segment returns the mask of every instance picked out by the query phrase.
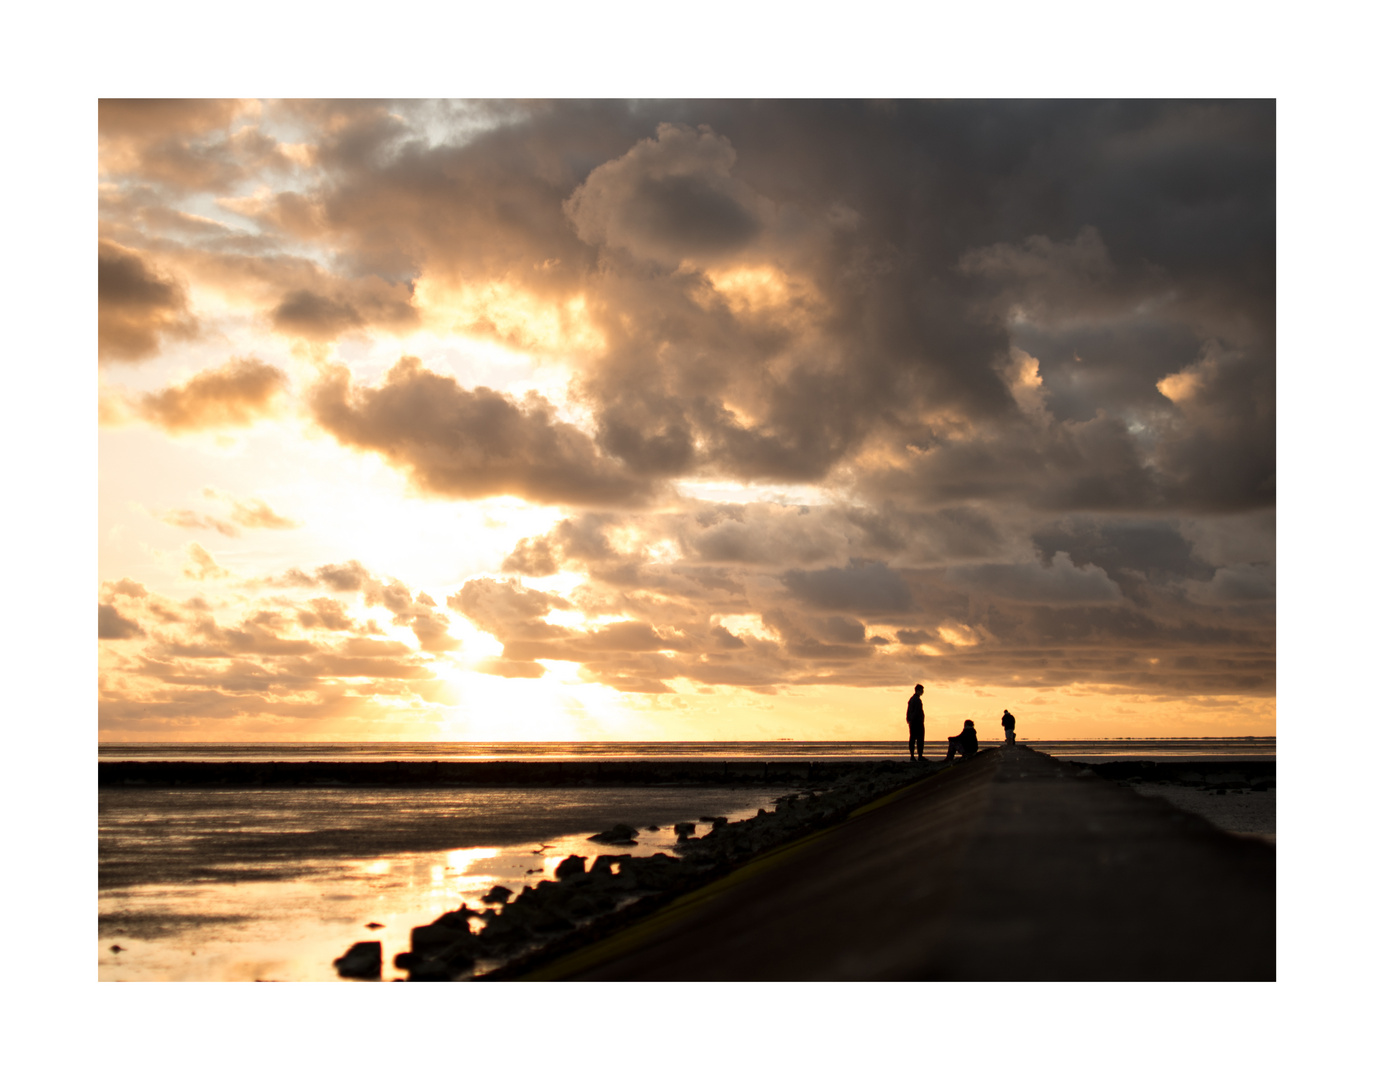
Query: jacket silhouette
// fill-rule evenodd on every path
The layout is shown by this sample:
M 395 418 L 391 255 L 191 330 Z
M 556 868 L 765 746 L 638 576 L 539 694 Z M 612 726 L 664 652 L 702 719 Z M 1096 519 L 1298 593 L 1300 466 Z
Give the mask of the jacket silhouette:
M 973 757 L 978 751 L 978 741 L 974 722 L 970 719 L 966 719 L 961 733 L 948 739 L 949 747 L 946 761 L 952 761 L 957 753 L 967 758 Z

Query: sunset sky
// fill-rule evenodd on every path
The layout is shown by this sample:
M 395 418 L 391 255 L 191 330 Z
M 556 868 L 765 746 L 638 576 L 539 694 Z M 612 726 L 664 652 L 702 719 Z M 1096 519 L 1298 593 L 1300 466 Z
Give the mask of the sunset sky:
M 99 737 L 110 740 L 905 738 L 903 707 L 914 682 L 925 684 L 929 735 L 953 734 L 967 716 L 990 738 L 1005 707 L 1027 738 L 1275 733 L 1275 107 L 1273 102 L 104 101 L 99 128 Z

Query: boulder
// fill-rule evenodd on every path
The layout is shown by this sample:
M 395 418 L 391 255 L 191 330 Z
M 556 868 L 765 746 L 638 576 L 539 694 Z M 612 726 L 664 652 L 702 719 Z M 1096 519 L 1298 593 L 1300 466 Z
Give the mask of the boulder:
M 434 920 L 434 924 L 461 930 L 467 929 L 469 919 L 479 916 L 479 912 L 469 908 L 465 904 L 459 909 L 445 913 Z
M 345 954 L 333 961 L 339 976 L 349 978 L 379 978 L 381 973 L 382 949 L 380 941 L 354 942 Z
M 561 879 L 583 875 L 586 871 L 586 861 L 584 857 L 579 855 L 570 855 L 560 862 L 555 871 L 556 878 Z
M 465 945 L 455 945 L 436 954 L 422 956 L 411 953 L 398 955 L 395 962 L 397 966 L 409 971 L 409 981 L 452 981 L 457 976 L 473 967 L 472 947 Z M 402 957 L 406 957 L 406 963 L 402 964 Z
M 481 899 L 483 903 L 491 904 L 494 903 L 506 903 L 512 894 L 512 890 L 502 885 L 496 885 L 485 894 Z
M 438 922 L 413 928 L 410 935 L 412 952 L 424 952 L 447 946 L 472 936 L 470 928 L 465 920 L 459 920 L 457 925 Z
M 593 835 L 588 839 L 597 843 L 620 844 L 633 844 L 638 842 L 634 839 L 638 834 L 638 830 L 626 824 L 618 824 L 607 830 Z
M 683 822 L 675 824 L 674 828 L 675 832 L 679 839 L 685 838 L 694 834 L 696 830 L 696 823 L 692 822 Z

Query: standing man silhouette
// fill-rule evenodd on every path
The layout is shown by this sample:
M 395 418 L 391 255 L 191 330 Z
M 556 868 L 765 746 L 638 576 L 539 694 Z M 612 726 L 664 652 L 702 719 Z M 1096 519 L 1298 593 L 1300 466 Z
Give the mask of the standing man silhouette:
M 914 694 L 910 697 L 907 705 L 906 718 L 909 730 L 909 752 L 912 760 L 924 760 L 924 712 L 921 697 L 924 685 L 918 684 L 914 688 Z

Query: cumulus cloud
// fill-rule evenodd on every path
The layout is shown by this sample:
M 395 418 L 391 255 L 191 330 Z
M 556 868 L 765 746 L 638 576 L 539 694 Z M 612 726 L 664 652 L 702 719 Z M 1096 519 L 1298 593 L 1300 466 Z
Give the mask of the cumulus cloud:
M 150 99 L 102 99 L 99 104 L 99 157 L 102 176 L 135 175 L 147 182 L 191 192 L 224 190 L 262 170 L 290 171 L 294 163 L 285 149 L 251 122 L 262 111 L 259 103 L 246 101 Z
M 173 509 L 162 515 L 161 520 L 165 523 L 182 528 L 212 530 L 231 538 L 240 537 L 242 528 L 292 529 L 300 527 L 300 523 L 278 514 L 261 499 L 251 499 L 242 501 L 223 495 L 212 488 L 206 488 L 203 494 L 208 498 L 221 499 L 230 503 L 232 508 L 229 522 L 213 515 L 199 513 L 188 509 Z
M 192 543 L 187 547 L 187 552 L 191 560 L 190 564 L 183 568 L 183 575 L 193 580 L 200 581 L 225 577 L 229 576 L 229 571 L 217 563 L 211 553 L 198 544 Z
M 433 704 L 455 704 L 451 689 L 429 667 L 435 655 L 460 644 L 447 633 L 448 620 L 422 593 L 415 597 L 403 583 L 375 575 L 356 562 L 322 567 L 327 579 L 354 585 L 366 603 L 398 608 L 394 624 L 411 628 L 417 640 L 414 644 L 386 633 L 373 619 L 360 620 L 335 596 L 310 595 L 322 586 L 318 576 L 297 571 L 292 583 L 276 582 L 273 594 L 251 602 L 242 597 L 212 605 L 199 597 L 179 602 L 157 595 L 130 579 L 103 583 L 101 591 L 100 638 L 127 642 L 103 669 L 100 711 L 102 727 L 126 731 L 153 730 L 170 721 L 185 725 L 222 721 L 312 728 L 314 723 L 384 723 L 388 716 L 425 717 Z M 116 596 L 129 610 L 121 612 L 112 602 Z
M 674 269 L 685 259 L 713 260 L 737 251 L 759 233 L 766 206 L 759 196 L 730 175 L 737 155 L 729 141 L 703 126 L 696 130 L 680 124 L 660 123 L 654 138 L 641 141 L 622 157 L 595 168 L 564 206 L 583 241 L 620 248 L 632 254 Z
M 99 604 L 98 637 L 103 640 L 121 640 L 145 636 L 144 632 L 138 623 L 121 615 L 113 604 Z
M 1150 691 L 1270 693 L 1273 676 L 1274 347 L 1275 111 L 1272 102 L 306 102 L 101 105 L 102 233 L 140 308 L 110 302 L 110 358 L 142 356 L 192 326 L 187 297 L 206 288 L 317 359 L 343 337 L 427 331 L 489 337 L 567 370 L 578 426 L 538 395 L 520 398 L 440 374 L 412 355 L 371 384 L 339 358 L 308 392 L 309 416 L 343 445 L 378 454 L 425 496 L 462 499 L 508 494 L 562 509 L 561 521 L 510 546 L 499 572 L 548 582 L 567 572 L 582 582 L 565 594 L 481 575 L 454 587 L 447 609 L 503 642 L 490 673 L 529 679 L 558 659 L 627 692 L 664 693 L 682 678 L 707 686 L 908 685 L 913 663 L 933 678 L 1032 679 L 1042 686 L 1094 681 Z M 312 604 L 355 593 L 439 649 L 447 635 L 435 605 L 355 563 L 278 576 L 282 588 L 329 593 L 296 606 L 310 633 L 345 633 L 347 611 Z M 286 386 L 269 368 L 237 413 L 196 379 L 126 406 L 169 431 L 241 421 L 264 413 Z M 186 528 L 285 527 L 237 505 L 219 512 L 175 511 Z M 708 484 L 742 488 L 739 505 L 688 499 Z M 253 230 L 197 220 L 211 204 Z M 161 618 L 129 607 L 147 628 Z
M 312 575 L 295 568 L 276 579 L 269 579 L 267 583 L 299 588 L 318 586 L 342 593 L 358 593 L 367 604 L 385 608 L 392 615 L 392 625 L 408 627 L 415 635 L 422 650 L 439 653 L 457 648 L 460 642 L 449 633 L 450 621 L 426 593 L 413 594 L 406 584 L 394 578 L 384 579 L 375 575 L 357 560 L 339 564 L 327 564 L 316 568 Z M 324 597 L 310 601 L 310 610 L 297 616 L 306 623 L 333 629 L 351 625 L 338 602 Z
M 201 372 L 183 384 L 171 386 L 161 391 L 142 395 L 134 404 L 137 413 L 148 422 L 172 432 L 247 426 L 275 412 L 279 399 L 288 384 L 285 373 L 271 365 L 252 358 L 235 358 L 222 367 Z
M 207 515 L 203 515 L 187 509 L 170 510 L 162 516 L 161 520 L 165 523 L 181 528 L 214 530 L 225 536 L 233 538 L 240 536 L 240 530 L 232 523 Z
M 181 283 L 160 271 L 144 255 L 108 240 L 100 240 L 98 257 L 98 344 L 100 360 L 138 361 L 157 354 L 164 338 L 187 338 L 196 335 L 197 323 L 190 311 L 186 290 Z
M 620 463 L 599 452 L 590 437 L 569 423 L 558 420 L 549 402 L 533 392 L 520 401 L 482 386 L 468 391 L 451 378 L 428 371 L 416 357 L 404 357 L 390 370 L 381 386 L 355 389 L 346 370 L 335 368 L 310 394 L 315 422 L 345 445 L 378 452 L 387 460 L 407 472 L 418 489 L 433 494 L 469 498 L 511 493 L 537 502 L 571 505 L 632 503 L 645 500 L 653 486 L 629 473 Z

